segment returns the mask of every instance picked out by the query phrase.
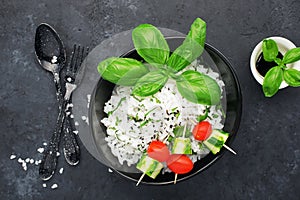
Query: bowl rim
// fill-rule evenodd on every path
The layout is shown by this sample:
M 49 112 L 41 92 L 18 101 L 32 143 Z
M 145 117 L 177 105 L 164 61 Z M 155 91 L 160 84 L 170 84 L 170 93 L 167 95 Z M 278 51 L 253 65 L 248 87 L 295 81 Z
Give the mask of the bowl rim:
M 217 49 L 213 46 L 207 43 L 205 43 L 205 48 L 207 48 L 213 52 L 226 64 L 231 72 L 234 81 L 236 86 L 237 94 L 237 99 L 241 100 L 240 101 L 240 105 L 239 103 L 237 109 L 237 114 L 235 122 L 233 126 L 233 133 L 227 141 L 226 143 L 231 144 L 236 136 L 238 131 L 241 120 L 242 112 L 242 94 L 240 84 L 234 68 L 232 66 L 228 59 Z M 193 172 L 177 179 L 177 182 L 183 181 L 188 179 L 203 171 L 209 167 L 213 164 L 220 158 L 224 155 L 225 151 L 226 150 L 222 149 L 221 150 L 217 155 L 213 155 L 214 158 L 204 166 Z M 138 180 L 129 175 L 130 173 L 125 172 L 117 170 L 111 167 L 110 166 L 111 169 L 127 179 L 128 179 L 135 182 Z M 145 184 L 146 185 L 166 185 L 174 183 L 173 181 L 155 182 L 147 182 L 142 180 L 141 183 Z M 169 36 L 164 38 L 167 40 L 174 39 L 183 39 L 186 37 L 182 36 Z M 127 55 L 136 50 L 134 47 L 126 52 L 119 56 L 120 57 Z M 89 111 L 89 120 L 91 120 L 92 112 L 92 106 L 90 106 Z M 93 98 L 95 96 L 96 92 L 96 88 L 94 88 L 93 92 L 91 97 Z M 94 143 L 95 141 L 95 137 L 93 133 L 92 136 L 94 139 Z M 93 132 L 92 128 L 90 125 L 91 132 Z M 103 80 L 101 76 L 99 81 Z M 210 152 L 207 156 L 212 154 Z M 98 148 L 97 146 L 97 150 L 99 151 Z

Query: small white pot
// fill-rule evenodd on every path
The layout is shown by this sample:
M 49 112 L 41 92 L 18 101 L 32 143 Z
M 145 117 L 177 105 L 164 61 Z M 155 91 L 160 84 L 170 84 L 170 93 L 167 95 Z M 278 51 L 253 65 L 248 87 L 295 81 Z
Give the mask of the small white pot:
M 252 74 L 258 83 L 263 84 L 264 77 L 257 71 L 256 66 L 256 62 L 259 56 L 262 52 L 262 45 L 263 41 L 262 41 L 258 43 L 254 49 L 251 55 L 250 62 L 250 66 Z M 297 47 L 292 42 L 285 38 L 275 36 L 277 37 L 270 37 L 266 39 L 272 39 L 277 43 L 279 52 L 283 55 L 289 50 Z M 300 61 L 290 64 L 286 64 L 288 68 L 292 68 L 300 70 Z M 287 87 L 289 85 L 284 81 L 283 81 L 280 86 L 280 89 Z

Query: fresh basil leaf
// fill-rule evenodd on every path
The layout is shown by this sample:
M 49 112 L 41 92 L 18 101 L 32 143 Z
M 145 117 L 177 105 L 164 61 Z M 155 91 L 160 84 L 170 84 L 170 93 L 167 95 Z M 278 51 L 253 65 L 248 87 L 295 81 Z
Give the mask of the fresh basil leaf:
M 275 60 L 278 54 L 278 47 L 275 41 L 271 39 L 265 39 L 263 42 L 262 47 L 264 60 L 268 62 L 271 62 Z
M 185 68 L 185 67 L 189 65 L 202 54 L 204 47 L 206 36 L 206 24 L 202 19 L 198 18 L 192 23 L 190 30 L 184 41 L 182 45 L 181 45 L 174 51 L 170 57 L 167 62 L 167 65 L 177 71 L 179 71 Z
M 188 37 L 184 40 L 186 41 L 176 49 L 171 55 L 167 63 L 168 66 L 176 71 L 179 71 L 183 69 L 187 66 L 189 65 L 196 59 L 200 56 L 203 51 L 203 47 L 193 40 Z
M 132 33 L 132 39 L 135 47 L 139 55 L 147 62 L 151 64 L 165 64 L 167 60 L 169 57 L 169 53 L 170 51 L 167 42 L 162 34 L 155 26 L 148 24 L 141 24 L 134 29 Z
M 206 38 L 206 22 L 199 18 L 196 18 L 192 24 L 190 30 L 188 34 L 188 37 L 194 40 L 203 47 L 204 47 L 205 42 Z
M 181 74 L 181 79 L 176 80 L 176 83 L 178 90 L 183 97 L 190 101 L 194 103 L 209 105 L 214 105 L 219 103 L 220 101 L 221 95 L 221 91 L 219 86 L 216 81 L 208 76 L 193 70 L 187 70 Z
M 271 97 L 275 94 L 278 92 L 276 91 L 278 91 L 283 79 L 283 71 L 281 67 L 277 66 L 272 68 L 266 73 L 266 74 L 264 78 L 263 85 L 263 91 L 266 97 Z
M 139 79 L 136 84 L 133 90 L 132 94 L 138 96 L 149 96 L 154 94 L 157 92 L 164 86 L 168 79 L 168 77 L 159 70 L 155 70 L 157 71 L 152 71 L 148 73 Z
M 103 60 L 105 61 L 100 62 L 97 69 L 102 78 L 116 84 L 126 86 L 130 86 L 135 85 L 138 79 L 145 75 L 147 72 L 148 74 L 148 69 L 140 62 L 134 59 L 128 58 L 122 58 L 112 57 L 110 58 Z
M 285 71 L 284 69 L 283 75 L 285 82 L 289 85 L 293 87 L 299 87 L 300 85 L 300 71 L 299 71 L 295 69 L 286 69 Z
M 297 61 L 300 60 L 300 47 L 298 47 L 287 51 L 283 58 L 283 62 L 286 64 L 292 63 Z

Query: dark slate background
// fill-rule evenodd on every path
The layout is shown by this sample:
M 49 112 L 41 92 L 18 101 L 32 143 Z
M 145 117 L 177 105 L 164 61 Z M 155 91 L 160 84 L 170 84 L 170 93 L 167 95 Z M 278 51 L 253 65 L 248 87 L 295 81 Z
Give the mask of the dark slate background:
M 59 0 L 55 1 L 35 0 L 22 1 L 12 0 L 3 0 L 0 5 L 0 58 L 1 62 L 0 73 L 0 136 L 0 199 L 231 199 L 300 199 L 300 177 L 299 173 L 300 157 L 300 122 L 300 88 L 288 88 L 280 91 L 277 95 L 270 99 L 264 97 L 260 86 L 251 75 L 249 67 L 249 60 L 252 49 L 262 39 L 269 36 L 283 36 L 293 41 L 296 45 L 300 47 L 300 2 L 296 0 L 250 0 L 246 1 L 224 0 L 220 1 L 190 0 L 175 0 L 171 1 L 161 0 L 142 1 L 134 0 L 74 0 Z M 105 39 L 119 32 L 131 29 L 141 23 L 150 23 L 156 26 L 169 28 L 185 33 L 189 30 L 189 26 L 196 17 L 202 17 L 207 23 L 207 42 L 219 49 L 231 62 L 237 73 L 243 93 L 243 116 L 238 134 L 232 146 L 238 153 L 237 157 L 227 153 L 215 164 L 202 173 L 186 181 L 173 185 L 159 187 L 141 185 L 137 188 L 134 183 L 108 171 L 106 167 L 93 158 L 82 145 L 82 160 L 78 167 L 70 167 L 61 159 L 58 166 L 66 169 L 62 175 L 57 174 L 47 184 L 47 188 L 43 188 L 37 173 L 38 167 L 30 165 L 26 173 L 17 161 L 8 159 L 12 153 L 22 158 L 28 157 L 37 159 L 42 156 L 35 151 L 48 139 L 56 120 L 57 106 L 51 75 L 42 70 L 35 60 L 33 47 L 35 30 L 39 23 L 44 22 L 51 24 L 60 34 L 69 53 L 74 42 L 94 47 Z M 56 190 L 49 189 L 54 182 L 60 186 Z

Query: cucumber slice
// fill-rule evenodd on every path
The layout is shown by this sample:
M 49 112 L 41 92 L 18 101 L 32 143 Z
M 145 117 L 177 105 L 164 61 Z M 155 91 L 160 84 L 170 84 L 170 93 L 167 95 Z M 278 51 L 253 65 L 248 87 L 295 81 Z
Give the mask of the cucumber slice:
M 163 167 L 163 165 L 158 161 L 149 157 L 150 156 L 144 155 L 143 155 L 136 167 L 138 169 L 149 176 L 150 177 L 154 179 L 156 178 L 156 177 L 160 172 Z
M 209 138 L 203 142 L 210 150 L 213 154 L 215 154 L 219 152 L 224 144 L 228 138 L 229 137 L 229 133 L 227 133 L 221 130 L 213 130 L 213 131 Z
M 185 138 L 179 137 L 180 138 L 175 138 L 174 143 L 172 149 L 172 153 L 175 154 L 192 154 L 191 141 L 189 138 Z

